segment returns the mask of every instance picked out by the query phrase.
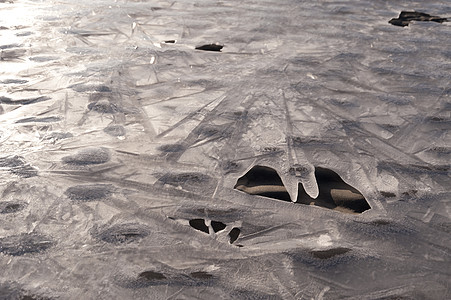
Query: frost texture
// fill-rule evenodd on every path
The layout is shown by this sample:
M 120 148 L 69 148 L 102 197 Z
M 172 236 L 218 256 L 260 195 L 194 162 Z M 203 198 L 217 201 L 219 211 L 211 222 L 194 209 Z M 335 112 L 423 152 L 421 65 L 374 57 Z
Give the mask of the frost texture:
M 451 7 L 449 1 L 292 0 L 232 1 L 197 0 L 39 1 L 13 0 L 0 4 L 0 296 L 41 299 L 341 299 L 448 299 L 450 294 L 450 226 L 451 96 L 450 81 Z M 257 177 L 266 172 L 269 182 Z

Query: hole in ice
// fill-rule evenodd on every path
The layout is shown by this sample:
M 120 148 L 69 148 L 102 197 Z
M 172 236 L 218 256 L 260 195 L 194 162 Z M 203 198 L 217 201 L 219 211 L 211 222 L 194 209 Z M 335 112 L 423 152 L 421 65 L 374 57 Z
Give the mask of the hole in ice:
M 41 252 L 49 248 L 53 245 L 53 241 L 48 237 L 43 235 L 33 234 L 23 234 L 6 237 L 0 239 L 0 252 L 10 255 L 15 256 L 20 256 L 29 253 L 36 253 Z
M 152 271 L 144 271 L 138 275 L 138 279 L 144 279 L 149 281 L 156 280 L 162 280 L 167 278 L 161 273 Z
M 63 162 L 68 164 L 79 165 L 101 164 L 106 162 L 110 160 L 110 151 L 106 148 L 89 148 L 78 151 L 75 155 L 68 156 L 61 158 Z
M 194 272 L 190 273 L 190 275 L 192 278 L 199 279 L 209 279 L 213 278 L 213 275 L 210 274 L 204 271 L 197 271 L 199 272 Z
M 165 43 L 169 43 L 173 44 L 176 43 L 176 40 L 167 40 L 163 42 Z
M 97 234 L 97 236 L 99 239 L 108 243 L 116 243 L 114 244 L 123 243 L 129 243 L 133 242 L 138 241 L 148 236 L 150 231 L 148 227 L 140 224 L 132 223 L 126 224 L 118 224 L 104 230 Z
M 90 185 L 81 185 L 73 186 L 68 188 L 65 193 L 69 199 L 76 201 L 90 201 L 102 199 L 110 195 L 113 190 L 113 186 L 110 184 L 92 184 Z
M 95 102 L 93 102 L 88 104 L 88 108 L 89 110 L 101 113 L 107 113 L 112 114 L 118 112 L 119 110 L 117 106 L 109 101 L 110 100 L 103 99 Z
M 230 242 L 230 244 L 232 244 L 238 239 L 240 232 L 241 232 L 239 228 L 235 227 L 229 232 Z
M 26 207 L 26 203 L 18 202 L 14 202 L 11 201 L 7 202 L 0 202 L 0 213 L 3 214 L 14 213 L 22 210 Z
M 166 152 L 170 153 L 175 152 L 180 152 L 185 150 L 186 148 L 184 145 L 180 144 L 166 144 L 168 145 L 163 145 L 159 147 L 158 146 L 158 150 L 163 151 L 161 152 Z
M 333 248 L 333 249 L 314 251 L 310 251 L 310 252 L 315 258 L 322 259 L 328 259 L 333 257 L 336 256 L 344 254 L 350 251 L 352 249 L 346 248 Z
M 319 206 L 347 213 L 361 213 L 371 208 L 362 194 L 356 189 L 344 182 L 338 174 L 329 169 L 317 167 L 315 169 L 315 175 L 319 190 L 319 196 L 315 199 L 311 198 L 305 191 L 301 183 L 299 186 L 298 197 L 297 202 L 303 204 Z
M 103 131 L 108 134 L 112 136 L 124 136 L 125 134 L 125 128 L 121 125 L 110 125 L 105 128 L 104 129 Z
M 283 184 L 281 179 L 276 170 L 269 167 L 256 165 L 243 176 L 239 178 L 234 188 L 242 191 L 252 195 L 258 195 L 281 200 L 291 202 L 291 198 Z
M 200 231 L 202 231 L 208 234 L 209 234 L 209 230 L 208 226 L 206 226 L 204 219 L 190 219 L 189 222 L 190 226 Z
M 211 44 L 207 44 L 205 45 L 199 46 L 195 48 L 196 50 L 211 51 L 215 51 L 220 52 L 223 47 L 224 47 L 223 45 Z
M 215 233 L 223 230 L 226 228 L 226 224 L 223 223 L 218 221 L 211 221 L 211 225 Z
M 394 18 L 389 21 L 390 24 L 403 27 L 408 26 L 411 21 L 430 21 L 440 23 L 446 22 L 447 20 L 446 18 L 442 18 L 437 16 L 432 16 L 428 14 L 420 12 L 412 11 L 413 12 L 407 11 L 402 11 L 398 17 L 399 18 Z

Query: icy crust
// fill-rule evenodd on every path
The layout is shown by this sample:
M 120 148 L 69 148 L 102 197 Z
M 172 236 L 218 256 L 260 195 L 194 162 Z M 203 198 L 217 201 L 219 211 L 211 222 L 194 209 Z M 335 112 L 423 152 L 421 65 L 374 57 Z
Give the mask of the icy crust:
M 450 22 L 451 7 L 447 1 L 216 1 L 18 1 L 0 1 L 0 262 L 0 298 L 17 299 L 309 299 L 449 299 L 450 257 L 450 109 L 449 66 Z

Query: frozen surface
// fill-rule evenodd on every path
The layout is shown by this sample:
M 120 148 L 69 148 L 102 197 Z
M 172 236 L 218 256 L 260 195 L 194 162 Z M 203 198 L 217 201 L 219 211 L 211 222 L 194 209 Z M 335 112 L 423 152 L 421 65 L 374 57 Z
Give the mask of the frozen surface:
M 403 11 L 417 11 L 444 18 L 451 16 L 450 1 L 327 1 L 261 0 L 247 1 L 180 0 L 170 1 L 14 1 L 0 1 L 0 299 L 128 299 L 451 299 L 450 262 L 451 61 L 451 22 L 410 21 L 405 28 L 388 23 Z M 278 177 L 262 188 L 285 195 L 285 201 L 261 196 L 262 186 L 237 185 L 237 181 L 256 166 L 276 170 Z M 338 208 L 337 199 L 364 199 L 370 208 L 356 212 Z M 315 175 L 315 169 L 334 175 L 342 189 Z M 333 202 L 317 205 L 326 191 Z

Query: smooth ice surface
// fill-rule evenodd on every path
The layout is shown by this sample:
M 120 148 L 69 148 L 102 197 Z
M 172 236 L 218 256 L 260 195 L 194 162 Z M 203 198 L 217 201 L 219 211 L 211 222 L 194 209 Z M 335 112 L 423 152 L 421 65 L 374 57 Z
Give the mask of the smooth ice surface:
M 10 0 L 0 2 L 0 299 L 231 299 L 449 299 L 451 211 L 450 197 L 451 125 L 451 22 L 411 21 L 405 28 L 388 23 L 403 11 L 416 11 L 443 18 L 451 18 L 450 1 L 381 1 L 359 0 L 286 1 L 266 0 L 220 1 L 207 0 L 141 1 L 65 1 Z M 314 200 L 325 183 L 316 182 L 315 167 L 334 171 L 346 185 L 362 194 L 371 208 L 357 215 L 322 207 L 295 203 L 299 191 Z M 275 169 L 289 196 L 284 202 L 234 189 L 238 180 L 256 165 Z

